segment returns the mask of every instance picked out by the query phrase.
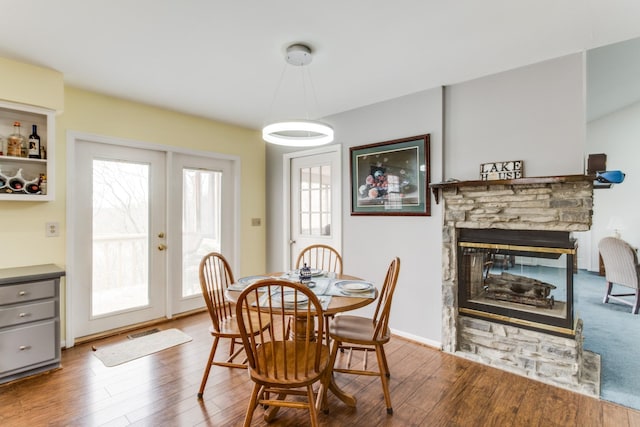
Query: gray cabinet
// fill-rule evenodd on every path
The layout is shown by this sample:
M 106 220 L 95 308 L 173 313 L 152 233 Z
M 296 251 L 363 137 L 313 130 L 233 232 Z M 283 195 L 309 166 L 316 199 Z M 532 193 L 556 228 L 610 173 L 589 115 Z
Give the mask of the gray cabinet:
M 64 270 L 52 264 L 34 266 L 0 269 L 0 384 L 26 376 L 54 369 L 60 366 L 61 353 L 60 344 L 60 278 L 65 274 Z

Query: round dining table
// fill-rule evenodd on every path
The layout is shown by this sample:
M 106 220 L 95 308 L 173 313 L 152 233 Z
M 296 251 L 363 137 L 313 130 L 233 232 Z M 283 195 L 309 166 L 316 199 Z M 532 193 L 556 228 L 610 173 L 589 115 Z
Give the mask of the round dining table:
M 328 306 L 324 311 L 324 316 L 332 316 L 336 314 L 353 310 L 367 306 L 377 299 L 378 295 L 378 291 L 374 284 L 375 294 L 373 298 L 369 297 L 349 296 L 344 296 L 332 295 L 331 300 Z M 329 389 L 333 394 L 349 406 L 356 407 L 356 397 L 339 388 L 335 381 L 332 373 Z M 226 289 L 225 296 L 229 302 L 236 303 L 238 298 L 242 291 L 238 290 Z M 363 280 L 354 276 L 342 274 L 336 274 L 335 280 Z M 264 279 L 271 278 L 278 279 L 283 278 L 283 273 L 272 273 L 264 275 Z M 302 328 L 299 330 L 306 330 L 306 328 Z

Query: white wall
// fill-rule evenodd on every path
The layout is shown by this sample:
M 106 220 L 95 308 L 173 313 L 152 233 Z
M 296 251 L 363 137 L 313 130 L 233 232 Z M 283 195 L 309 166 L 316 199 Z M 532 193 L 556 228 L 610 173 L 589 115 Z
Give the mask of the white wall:
M 376 104 L 331 117 L 339 140 L 343 147 L 343 207 L 343 250 L 346 273 L 382 281 L 392 257 L 398 256 L 402 262 L 392 310 L 391 328 L 412 338 L 439 345 L 441 338 L 441 330 L 442 212 L 441 205 L 436 205 L 430 192 L 427 196 L 431 198 L 431 217 L 351 216 L 350 168 L 349 147 L 430 133 L 431 182 L 440 182 L 442 177 L 442 89 L 434 89 Z M 373 307 L 369 306 L 363 312 L 372 312 Z
M 591 244 L 594 249 L 591 253 L 591 270 L 598 271 L 598 259 L 597 244 L 602 237 L 613 235 L 614 231 L 607 228 L 610 217 L 617 216 L 622 220 L 625 226 L 620 232 L 621 237 L 635 247 L 640 247 L 640 198 L 638 194 L 640 183 L 640 103 L 636 103 L 628 107 L 587 123 L 587 147 L 588 153 L 605 153 L 607 157 L 607 170 L 621 170 L 627 174 L 623 183 L 614 185 L 608 189 L 599 189 L 594 191 L 594 211 L 593 226 L 591 232 Z
M 575 54 L 451 86 L 446 89 L 445 104 L 445 123 L 446 147 L 444 157 L 445 179 L 479 180 L 479 165 L 483 163 L 514 160 L 524 160 L 524 177 L 584 174 L 584 151 L 585 129 L 583 61 L 581 54 Z

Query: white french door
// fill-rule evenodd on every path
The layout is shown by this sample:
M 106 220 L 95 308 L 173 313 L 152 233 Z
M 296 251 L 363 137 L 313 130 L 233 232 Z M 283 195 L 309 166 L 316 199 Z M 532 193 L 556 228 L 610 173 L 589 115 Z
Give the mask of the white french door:
M 233 264 L 234 255 L 235 213 L 234 188 L 234 168 L 233 161 L 179 154 L 173 154 L 170 167 L 171 185 L 170 192 L 173 202 L 169 204 L 170 230 L 170 239 L 169 243 L 172 262 L 170 278 L 171 286 L 170 304 L 172 313 L 180 313 L 199 308 L 204 305 L 199 280 L 199 263 L 203 256 L 210 252 L 220 252 Z
M 199 262 L 205 254 L 213 251 L 222 252 L 234 267 L 237 232 L 236 219 L 237 168 L 235 160 L 215 158 L 202 155 L 172 152 L 141 143 L 132 148 L 117 140 L 89 136 L 72 139 L 73 154 L 69 156 L 73 165 L 73 175 L 69 176 L 68 226 L 71 243 L 67 279 L 69 285 L 67 339 L 67 345 L 72 346 L 75 338 L 97 334 L 110 330 L 133 325 L 204 307 L 204 301 L 201 295 L 198 273 Z
M 288 154 L 290 170 L 289 181 L 290 206 L 289 254 L 288 258 L 291 265 L 285 267 L 293 268 L 299 252 L 304 248 L 312 244 L 325 244 L 331 246 L 341 253 L 341 190 L 340 146 L 330 146 L 314 150 L 292 153 Z
M 74 337 L 81 337 L 162 317 L 166 311 L 165 290 L 167 266 L 166 251 L 166 203 L 165 154 L 161 152 L 85 141 L 81 141 L 75 146 L 75 180 L 72 187 L 75 221 L 69 226 L 73 228 L 73 327 Z

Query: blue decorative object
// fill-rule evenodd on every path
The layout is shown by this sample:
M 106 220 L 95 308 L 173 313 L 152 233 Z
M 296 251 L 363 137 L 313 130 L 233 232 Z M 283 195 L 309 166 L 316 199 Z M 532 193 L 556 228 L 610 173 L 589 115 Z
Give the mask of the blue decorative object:
M 615 184 L 624 182 L 625 174 L 621 171 L 615 170 L 613 171 L 608 171 L 596 172 L 596 180 L 602 183 L 608 183 Z
M 311 281 L 312 276 L 310 267 L 305 263 L 304 263 L 303 267 L 300 269 L 299 274 L 299 279 L 301 284 L 309 285 Z

